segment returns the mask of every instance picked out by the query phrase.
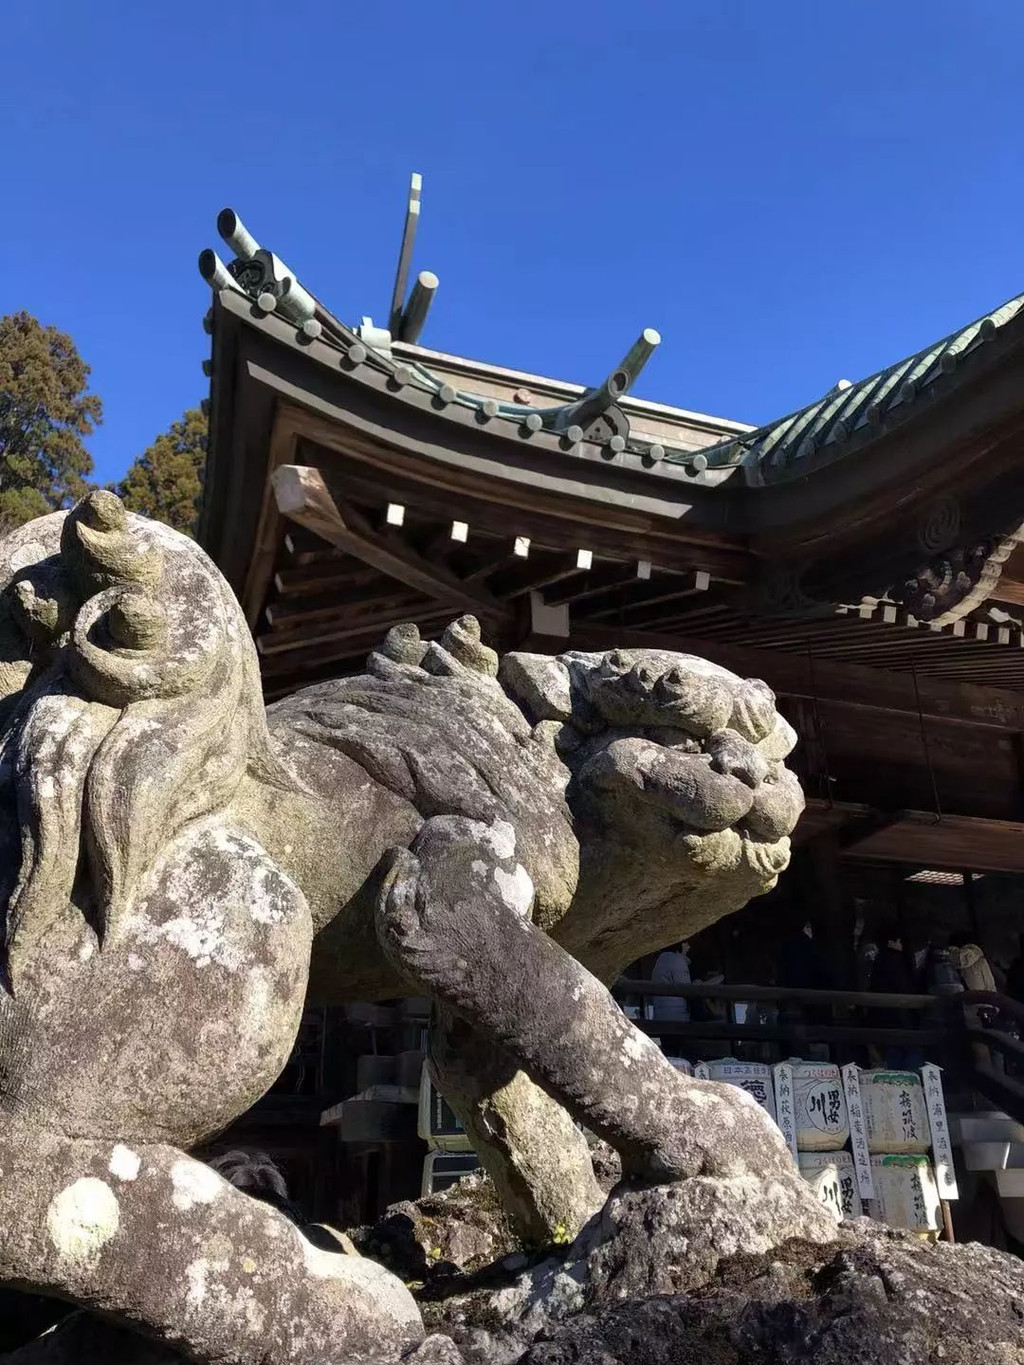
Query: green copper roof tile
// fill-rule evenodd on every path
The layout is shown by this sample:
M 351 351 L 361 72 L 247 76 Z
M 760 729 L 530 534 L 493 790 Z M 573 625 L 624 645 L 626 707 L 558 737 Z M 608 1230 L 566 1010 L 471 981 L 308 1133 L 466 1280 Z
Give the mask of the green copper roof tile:
M 756 483 L 809 473 L 811 461 L 828 447 L 835 447 L 826 454 L 846 453 L 847 446 L 866 444 L 875 433 L 909 417 L 920 400 L 948 390 L 951 377 L 965 359 L 1024 312 L 1024 293 L 936 343 L 848 387 L 837 386 L 811 404 L 747 434 L 704 449 L 710 468 L 741 465 L 746 467 Z M 681 457 L 673 452 L 666 457 L 675 463 Z

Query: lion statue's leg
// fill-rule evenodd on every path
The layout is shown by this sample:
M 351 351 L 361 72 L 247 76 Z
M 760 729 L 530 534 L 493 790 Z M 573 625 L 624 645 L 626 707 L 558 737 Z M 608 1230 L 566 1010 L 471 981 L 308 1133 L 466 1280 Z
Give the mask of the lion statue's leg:
M 489 1036 L 440 1004 L 432 1021 L 428 1064 L 432 1075 L 466 1130 L 474 1148 L 494 1184 L 502 1205 L 525 1245 L 545 1245 L 574 1237 L 589 1217 L 601 1207 L 604 1197 L 594 1175 L 586 1138 L 563 1107 L 522 1072 L 518 1062 Z
M 308 1361 L 343 1362 L 360 1352 L 394 1350 L 423 1336 L 415 1301 L 400 1281 L 370 1260 L 325 1252 L 313 1247 L 283 1215 L 234 1189 L 212 1170 L 170 1146 L 68 1139 L 34 1131 L 9 1129 L 0 1138 L 0 1279 L 37 1289 L 108 1315 L 196 1361 L 241 1365 L 308 1365 Z
M 384 949 L 407 976 L 462 1018 L 489 1035 L 577 1119 L 619 1151 L 625 1177 L 663 1183 L 698 1176 L 742 1183 L 752 1178 L 769 1187 L 785 1234 L 827 1239 L 835 1228 L 798 1174 L 780 1131 L 750 1097 L 740 1090 L 681 1077 L 652 1042 L 626 1019 L 605 987 L 528 919 L 533 889 L 526 871 L 516 862 L 514 830 L 502 822 L 489 826 L 453 816 L 428 820 L 411 849 L 393 849 L 378 912 L 378 929 Z

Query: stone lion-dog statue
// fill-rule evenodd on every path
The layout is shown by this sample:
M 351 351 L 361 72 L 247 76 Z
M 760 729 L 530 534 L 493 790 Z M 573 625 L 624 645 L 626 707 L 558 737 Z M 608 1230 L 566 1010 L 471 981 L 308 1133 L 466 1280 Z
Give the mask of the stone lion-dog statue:
M 616 1006 L 604 984 L 633 959 L 694 933 L 771 887 L 784 868 L 803 797 L 784 761 L 795 740 L 767 688 L 690 656 L 652 651 L 496 656 L 468 616 L 427 644 L 412 626 L 395 626 L 359 676 L 318 684 L 264 709 L 255 647 L 232 591 L 200 547 L 164 526 L 127 513 L 114 494 L 94 491 L 72 510 L 27 523 L 0 544 L 0 1282 L 70 1301 L 198 1362 L 287 1365 L 401 1350 L 424 1334 L 411 1292 L 374 1261 L 314 1249 L 283 1216 L 243 1194 L 187 1154 L 248 1110 L 287 1062 L 305 1002 L 429 995 L 435 1008 L 429 1064 L 528 1244 L 572 1235 L 601 1205 L 582 1127 L 619 1151 L 625 1180 L 679 1184 L 739 1207 L 758 1247 L 795 1235 L 826 1240 L 834 1226 L 800 1179 L 779 1131 L 742 1091 L 683 1078 Z

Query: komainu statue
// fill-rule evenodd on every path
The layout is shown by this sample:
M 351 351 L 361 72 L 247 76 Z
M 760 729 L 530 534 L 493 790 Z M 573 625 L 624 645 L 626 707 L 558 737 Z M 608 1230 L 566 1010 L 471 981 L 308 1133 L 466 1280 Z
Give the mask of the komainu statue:
M 573 1235 L 601 1203 L 581 1126 L 619 1150 L 626 1180 L 706 1186 L 705 1208 L 734 1205 L 761 1250 L 791 1235 L 826 1240 L 834 1227 L 800 1180 L 779 1132 L 743 1092 L 683 1079 L 616 1007 L 602 982 L 638 956 L 695 931 L 769 888 L 785 866 L 802 795 L 783 762 L 794 740 L 768 689 L 691 657 L 655 652 L 496 657 L 467 617 L 427 644 L 412 627 L 395 627 L 360 676 L 317 685 L 264 711 L 254 647 L 233 594 L 200 548 L 165 527 L 128 514 L 112 493 L 93 492 L 73 510 L 34 521 L 0 542 L 0 1281 L 71 1301 L 196 1361 L 257 1365 L 346 1360 L 370 1351 L 389 1359 L 424 1331 L 410 1291 L 373 1261 L 314 1249 L 283 1216 L 234 1189 L 187 1153 L 227 1126 L 271 1086 L 291 1051 L 304 1001 L 428 994 L 436 1005 L 431 1064 L 528 1243 Z

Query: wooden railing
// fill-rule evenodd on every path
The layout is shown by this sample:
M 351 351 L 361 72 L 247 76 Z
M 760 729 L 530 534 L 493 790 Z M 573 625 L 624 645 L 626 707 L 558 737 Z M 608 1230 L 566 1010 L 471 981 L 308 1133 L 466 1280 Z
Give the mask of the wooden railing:
M 902 994 L 804 989 L 746 984 L 664 984 L 621 977 L 612 988 L 616 998 L 638 998 L 641 1003 L 660 997 L 717 1001 L 726 1005 L 725 1017 L 706 1022 L 639 1018 L 635 1024 L 650 1035 L 678 1040 L 685 1055 L 687 1042 L 721 1041 L 731 1049 L 741 1043 L 782 1044 L 779 1055 L 798 1055 L 805 1044 L 827 1044 L 834 1061 L 849 1060 L 858 1049 L 882 1049 L 895 1046 L 917 1049 L 946 1070 L 948 1088 L 970 1088 L 1024 1124 L 1024 1042 L 1003 1029 L 984 1025 L 978 1010 L 991 1010 L 1004 1023 L 1013 1022 L 1024 1035 L 1024 1004 L 997 992 L 965 991 L 948 994 Z M 771 1004 L 783 1007 L 774 1023 L 736 1023 L 735 1005 Z M 901 1028 L 880 1027 L 870 1021 L 877 1012 L 895 1010 L 916 1014 L 921 1026 Z M 831 1022 L 815 1022 L 799 1017 L 799 1006 L 829 1012 Z M 798 1007 L 789 1017 L 785 1007 Z

